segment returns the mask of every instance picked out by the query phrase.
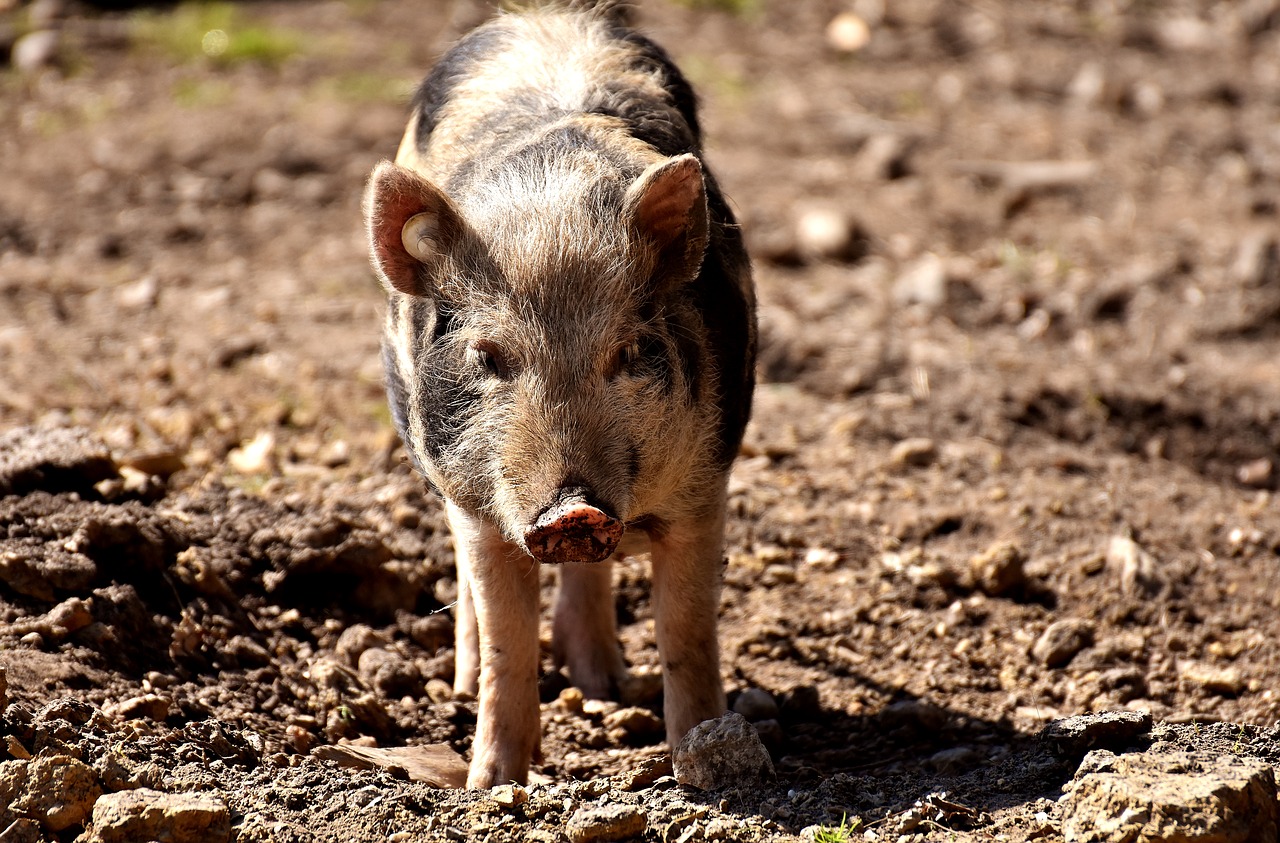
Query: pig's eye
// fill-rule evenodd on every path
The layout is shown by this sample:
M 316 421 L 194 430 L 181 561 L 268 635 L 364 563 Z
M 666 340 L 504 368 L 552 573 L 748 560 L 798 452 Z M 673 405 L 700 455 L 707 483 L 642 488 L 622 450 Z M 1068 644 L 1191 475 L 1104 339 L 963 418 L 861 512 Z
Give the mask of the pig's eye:
M 483 370 L 491 376 L 503 379 L 509 379 L 510 368 L 505 358 L 497 347 L 487 342 L 479 342 L 469 347 L 467 354 L 469 361 L 475 366 Z
M 633 341 L 620 347 L 616 352 L 616 356 L 614 362 L 613 373 L 616 374 L 626 370 L 638 359 L 640 353 L 639 342 Z

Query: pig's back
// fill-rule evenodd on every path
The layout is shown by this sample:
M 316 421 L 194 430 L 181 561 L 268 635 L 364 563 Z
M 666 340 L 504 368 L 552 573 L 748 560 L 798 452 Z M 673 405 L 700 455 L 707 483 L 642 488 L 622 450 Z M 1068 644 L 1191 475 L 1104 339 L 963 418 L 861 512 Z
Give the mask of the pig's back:
M 415 96 L 412 119 L 396 160 L 448 188 L 481 162 L 492 163 L 507 151 L 526 144 L 548 129 L 583 114 L 617 118 L 621 130 L 665 157 L 701 150 L 695 100 L 690 86 L 660 46 L 616 23 L 607 13 L 553 8 L 500 16 L 471 32 L 440 59 Z

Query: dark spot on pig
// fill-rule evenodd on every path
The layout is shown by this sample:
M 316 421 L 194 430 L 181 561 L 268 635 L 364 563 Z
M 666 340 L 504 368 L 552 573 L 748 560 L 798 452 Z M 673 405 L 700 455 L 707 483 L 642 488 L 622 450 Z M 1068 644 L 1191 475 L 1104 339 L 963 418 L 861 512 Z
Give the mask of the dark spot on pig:
M 437 124 L 439 112 L 451 99 L 458 82 L 469 77 L 477 66 L 485 57 L 501 50 L 507 40 L 506 33 L 497 28 L 482 28 L 471 33 L 463 39 L 436 65 L 417 90 L 411 105 L 418 115 L 415 142 L 419 148 L 424 146 Z

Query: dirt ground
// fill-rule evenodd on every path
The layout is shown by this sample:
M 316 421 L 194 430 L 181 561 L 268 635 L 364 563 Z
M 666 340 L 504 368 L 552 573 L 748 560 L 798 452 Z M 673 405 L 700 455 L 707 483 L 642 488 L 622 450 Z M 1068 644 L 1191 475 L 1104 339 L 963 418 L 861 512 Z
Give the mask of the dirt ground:
M 755 416 L 733 478 L 721 631 L 725 687 L 760 729 L 778 779 L 705 794 L 635 770 L 663 771 L 654 639 L 642 560 L 619 570 L 617 612 L 636 681 L 617 704 L 576 706 L 545 658 L 544 760 L 527 804 L 406 781 L 404 769 L 354 771 L 310 755 L 324 745 L 470 747 L 475 703 L 451 698 L 453 555 L 439 505 L 414 477 L 388 423 L 377 350 L 381 300 L 365 255 L 358 202 L 368 170 L 396 150 L 410 90 L 445 44 L 484 14 L 477 6 L 417 0 L 340 0 L 122 9 L 0 1 L 0 209 L 0 663 L 8 685 L 0 763 L 55 750 L 90 764 L 105 788 L 223 793 L 236 840 L 564 839 L 576 811 L 602 800 L 641 808 L 648 840 L 789 840 L 807 826 L 853 822 L 872 839 L 1052 839 L 1060 835 L 1060 796 L 1081 757 L 1036 737 L 1052 718 L 1115 709 L 1151 711 L 1169 745 L 1218 746 L 1280 762 L 1280 219 L 1280 2 L 948 1 L 638 2 L 637 23 L 672 51 L 701 92 L 709 161 L 739 213 L 755 258 L 763 336 Z M 73 840 L 82 820 L 27 839 Z M 913 804 L 957 804 L 910 825 Z M 55 32 L 44 57 L 25 34 Z

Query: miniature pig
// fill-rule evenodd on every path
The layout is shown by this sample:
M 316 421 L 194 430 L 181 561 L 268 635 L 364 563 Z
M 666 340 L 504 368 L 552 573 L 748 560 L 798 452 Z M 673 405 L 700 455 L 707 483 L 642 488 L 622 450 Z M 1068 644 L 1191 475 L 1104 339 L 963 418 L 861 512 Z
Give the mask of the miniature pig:
M 750 267 L 733 215 L 703 162 L 693 91 L 662 49 L 626 27 L 615 10 L 560 6 L 501 16 L 474 30 L 444 56 L 420 88 L 395 163 L 379 163 L 368 182 L 365 211 L 373 264 L 388 296 L 383 352 L 393 419 L 413 461 L 444 502 L 456 547 L 458 588 L 455 691 L 477 695 L 479 710 L 468 783 L 473 788 L 524 780 L 539 751 L 539 562 L 557 563 L 561 574 L 552 630 L 554 659 L 588 697 L 608 697 L 627 670 L 617 641 L 611 558 L 649 550 L 652 562 L 652 602 L 664 681 L 667 737 L 673 746 L 692 726 L 725 711 L 716 635 L 728 469 L 740 445 L 754 387 L 755 313 Z

